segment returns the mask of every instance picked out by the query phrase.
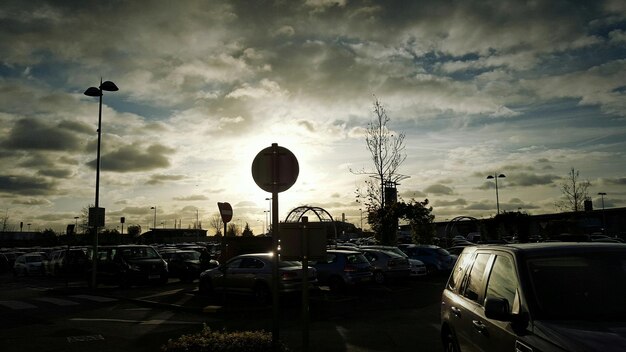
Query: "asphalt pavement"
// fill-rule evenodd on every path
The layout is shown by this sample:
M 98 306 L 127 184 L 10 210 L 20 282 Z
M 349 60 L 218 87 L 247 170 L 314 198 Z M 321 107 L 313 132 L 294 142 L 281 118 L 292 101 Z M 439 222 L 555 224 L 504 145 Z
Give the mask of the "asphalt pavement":
M 311 295 L 309 303 L 309 320 L 306 324 L 302 318 L 302 304 L 299 296 L 282 298 L 278 324 L 280 340 L 293 351 L 355 352 L 360 351 L 442 351 L 439 339 L 439 299 L 445 278 L 421 279 L 407 284 L 371 287 L 366 290 L 337 295 L 324 290 L 317 291 Z M 237 331 L 242 330 L 258 330 L 273 331 L 272 306 L 260 306 L 243 297 L 238 296 L 210 298 L 199 295 L 194 284 L 183 284 L 171 279 L 167 286 L 145 286 L 122 289 L 116 287 L 100 286 L 96 289 L 88 289 L 85 283 L 73 281 L 57 282 L 46 290 L 46 295 L 53 297 L 88 294 L 128 301 L 138 305 L 166 310 L 182 311 L 205 316 L 206 325 L 215 330 Z M 3 288 L 10 290 L 12 286 L 3 284 Z

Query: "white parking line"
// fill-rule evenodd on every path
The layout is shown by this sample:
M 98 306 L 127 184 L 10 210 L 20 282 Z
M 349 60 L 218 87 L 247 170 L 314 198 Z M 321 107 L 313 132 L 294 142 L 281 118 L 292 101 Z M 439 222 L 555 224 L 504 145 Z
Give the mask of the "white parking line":
M 19 310 L 24 309 L 33 309 L 38 307 L 36 306 L 25 302 L 19 301 L 9 300 L 11 301 L 0 301 L 0 305 L 13 309 Z
M 116 300 L 118 299 L 112 298 L 99 296 L 85 295 L 73 295 L 68 297 L 83 299 L 101 303 L 118 301 Z
M 45 302 L 61 306 L 69 306 L 78 305 L 78 303 L 73 301 L 70 301 L 62 299 L 50 297 L 38 297 L 40 298 L 35 298 L 36 300 Z

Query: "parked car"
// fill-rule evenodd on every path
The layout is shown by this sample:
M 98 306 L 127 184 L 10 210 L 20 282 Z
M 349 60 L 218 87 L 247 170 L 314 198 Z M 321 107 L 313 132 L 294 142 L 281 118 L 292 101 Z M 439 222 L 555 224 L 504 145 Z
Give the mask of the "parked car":
M 373 245 L 368 245 L 360 247 L 365 249 L 370 248 L 386 250 L 392 252 L 396 253 L 408 259 L 410 267 L 410 277 L 421 277 L 427 275 L 427 270 L 425 264 L 421 261 L 417 259 L 409 258 L 407 254 L 403 252 L 400 248 L 395 246 Z
M 86 269 L 87 261 L 86 249 L 80 248 L 73 248 L 67 249 L 58 249 L 53 251 L 49 254 L 48 259 L 43 262 L 45 274 L 50 276 L 73 275 L 81 276 Z
M 167 252 L 167 256 L 164 258 L 168 262 L 169 276 L 178 278 L 184 282 L 190 282 L 198 278 L 202 270 L 200 261 L 201 257 L 201 253 L 195 250 L 177 250 L 172 252 Z M 213 267 L 217 267 L 219 265 L 217 261 L 213 260 Z
M 222 265 L 202 272 L 199 279 L 199 291 L 204 294 L 210 295 L 217 291 L 226 291 L 235 293 L 252 294 L 258 303 L 268 303 L 271 299 L 273 253 L 254 253 L 235 256 Z M 298 261 L 279 261 L 279 293 L 301 292 L 303 285 L 303 276 L 302 263 Z M 307 272 L 309 285 L 308 289 L 315 287 L 317 281 L 316 270 L 309 266 Z
M 444 249 L 438 246 L 432 245 L 419 245 L 413 244 L 401 247 L 401 249 L 412 259 L 416 259 L 422 261 L 426 266 L 428 274 L 433 274 L 439 272 L 447 272 L 451 270 L 455 261 L 453 257 Z
M 410 266 L 408 258 L 393 252 L 380 249 L 368 248 L 362 248 L 360 249 L 373 267 L 373 278 L 375 283 L 383 284 L 391 280 L 400 279 L 407 279 L 410 275 Z
M 16 258 L 13 267 L 13 273 L 16 277 L 20 276 L 43 275 L 44 273 L 43 262 L 46 258 L 45 254 L 41 252 L 30 252 L 22 255 Z
M 97 262 L 97 282 L 119 285 L 125 287 L 137 284 L 144 284 L 152 282 L 166 283 L 168 279 L 168 264 L 152 246 L 144 245 L 120 245 L 118 246 L 102 246 L 98 248 Z M 92 275 L 92 267 L 90 263 L 85 274 Z M 87 253 L 90 260 L 93 258 L 92 252 L 92 248 L 89 248 Z
M 361 252 L 350 250 L 327 250 L 327 255 L 326 260 L 313 262 L 312 266 L 316 269 L 318 281 L 321 285 L 328 285 L 331 290 L 339 290 L 344 288 L 357 286 L 372 281 L 373 275 L 372 266 L 365 256 Z
M 468 247 L 462 252 L 442 294 L 441 317 L 441 336 L 445 351 L 624 351 L 626 347 L 626 257 L 626 244 L 602 243 L 566 243 L 550 242 Z

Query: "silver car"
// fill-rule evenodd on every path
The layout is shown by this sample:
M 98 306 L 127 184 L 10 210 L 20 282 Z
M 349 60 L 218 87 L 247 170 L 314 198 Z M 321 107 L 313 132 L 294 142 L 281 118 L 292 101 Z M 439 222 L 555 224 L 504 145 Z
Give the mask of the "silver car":
M 199 283 L 199 291 L 204 294 L 211 294 L 217 291 L 225 291 L 248 294 L 252 294 L 259 303 L 268 303 L 271 299 L 273 253 L 255 253 L 253 254 L 245 254 L 233 257 L 224 264 L 214 268 L 206 270 L 200 274 Z M 284 293 L 301 291 L 303 284 L 303 272 L 302 263 L 298 261 L 279 261 L 279 292 Z M 308 266 L 308 274 L 309 290 L 317 283 L 316 270 Z

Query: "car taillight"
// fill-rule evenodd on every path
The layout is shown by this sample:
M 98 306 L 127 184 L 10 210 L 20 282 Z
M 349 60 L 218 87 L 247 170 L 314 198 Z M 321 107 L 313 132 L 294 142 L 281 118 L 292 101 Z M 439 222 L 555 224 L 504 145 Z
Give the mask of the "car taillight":
M 350 265 L 346 265 L 344 268 L 344 272 L 357 272 L 358 270 L 358 268 L 354 266 Z
M 286 280 L 295 278 L 298 276 L 297 272 L 289 271 L 287 272 L 282 272 L 281 275 L 281 279 Z

